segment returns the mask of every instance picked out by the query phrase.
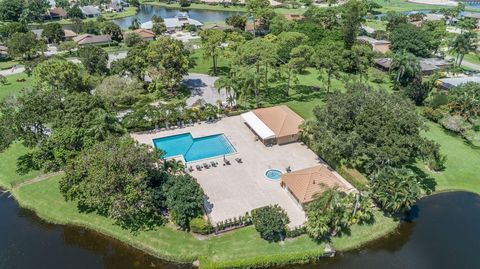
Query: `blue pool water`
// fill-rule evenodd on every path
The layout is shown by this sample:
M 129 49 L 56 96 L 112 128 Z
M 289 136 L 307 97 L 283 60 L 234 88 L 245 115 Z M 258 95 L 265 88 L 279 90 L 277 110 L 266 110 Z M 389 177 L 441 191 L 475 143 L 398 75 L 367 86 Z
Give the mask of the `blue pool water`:
M 182 134 L 159 138 L 152 140 L 156 148 L 161 150 L 165 153 L 163 157 L 167 158 L 180 155 L 183 155 L 184 159 L 188 162 L 224 155 L 235 152 L 234 148 L 224 134 L 220 134 L 196 138 L 193 138 L 189 132 Z
M 265 177 L 270 180 L 275 181 L 276 181 L 280 180 L 282 173 L 280 170 L 276 169 L 270 169 L 265 172 Z

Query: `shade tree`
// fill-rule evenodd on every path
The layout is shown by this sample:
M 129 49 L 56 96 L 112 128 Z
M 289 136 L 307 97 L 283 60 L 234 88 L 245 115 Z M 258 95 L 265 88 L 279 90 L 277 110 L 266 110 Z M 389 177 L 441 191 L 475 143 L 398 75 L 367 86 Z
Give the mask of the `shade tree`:
M 266 206 L 252 210 L 251 214 L 252 218 L 252 222 L 255 228 L 262 238 L 268 241 L 274 241 L 274 242 L 283 240 L 285 237 L 287 229 L 287 225 L 290 221 L 284 209 L 283 209 L 278 205 L 270 205 Z

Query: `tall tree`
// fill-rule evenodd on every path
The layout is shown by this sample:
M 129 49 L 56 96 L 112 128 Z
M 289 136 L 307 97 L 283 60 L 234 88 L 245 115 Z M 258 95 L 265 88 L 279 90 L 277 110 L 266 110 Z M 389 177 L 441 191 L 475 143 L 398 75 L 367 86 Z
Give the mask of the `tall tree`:
M 79 49 L 78 52 L 79 58 L 82 63 L 90 74 L 106 74 L 108 71 L 107 63 L 108 65 L 108 54 L 105 50 L 100 47 L 96 46 L 89 45 Z
M 429 57 L 432 51 L 432 47 L 431 43 L 432 39 L 431 33 L 426 31 L 422 31 L 422 29 L 415 26 L 411 24 L 401 24 L 394 29 L 390 34 L 391 48 L 392 51 L 397 52 L 406 51 L 415 55 L 419 57 Z
M 161 168 L 158 152 L 150 150 L 147 146 L 138 144 L 128 137 L 110 137 L 106 141 L 98 143 L 85 151 L 65 168 L 65 174 L 60 183 L 60 190 L 66 200 L 76 202 L 81 211 L 94 211 L 101 215 L 110 217 L 123 227 L 134 230 L 156 226 L 163 223 L 161 212 L 164 208 L 162 196 L 162 184 L 167 180 L 168 176 Z
M 85 85 L 83 77 L 84 75 L 78 65 L 66 60 L 58 58 L 52 58 L 38 64 L 33 71 L 34 86 L 40 88 L 44 88 L 52 89 L 56 91 L 66 91 L 70 92 L 77 91 L 86 91 L 90 89 Z
M 458 35 L 451 41 L 450 46 L 450 50 L 451 52 L 456 54 L 455 64 L 460 67 L 465 55 L 476 50 L 476 34 L 470 31 L 467 32 L 465 32 Z
M 342 27 L 345 46 L 346 49 L 349 49 L 353 46 L 360 31 L 362 22 L 366 19 L 363 18 L 366 16 L 366 10 L 364 5 L 362 1 L 356 0 L 351 0 L 342 6 Z
M 123 34 L 120 27 L 116 24 L 112 22 L 108 21 L 102 24 L 102 33 L 111 36 L 112 40 L 119 42 L 121 42 L 123 39 Z
M 0 20 L 3 21 L 18 21 L 20 18 L 20 16 L 24 7 L 24 1 L 22 0 L 4 0 L 0 1 Z
M 153 79 L 153 83 L 150 85 L 149 89 L 158 93 L 165 91 L 171 94 L 175 93 L 175 92 L 181 84 L 183 76 L 188 73 L 188 69 L 190 64 L 189 51 L 184 46 L 182 42 L 168 37 L 162 36 L 155 41 L 148 44 L 146 51 L 147 58 L 147 63 L 150 68 L 148 72 Z
M 405 51 L 403 51 L 398 53 L 394 54 L 390 68 L 390 72 L 394 80 L 396 86 L 405 86 L 412 82 L 415 78 L 421 75 L 421 69 L 420 64 L 418 58 L 414 55 Z
M 203 52 L 205 57 L 211 57 L 213 66 L 213 76 L 217 75 L 218 58 L 221 54 L 222 50 L 221 46 L 225 39 L 226 35 L 223 31 L 218 30 L 214 29 L 207 29 L 209 30 L 204 30 L 200 32 L 201 42 L 202 40 L 202 46 Z
M 190 221 L 194 218 L 200 216 L 202 213 L 202 208 L 204 195 L 203 191 L 195 179 L 187 175 L 184 175 L 169 179 L 165 185 L 164 189 L 166 200 L 165 202 L 170 211 L 172 220 L 183 229 L 185 230 L 189 228 Z
M 305 136 L 311 141 L 313 149 L 321 156 L 330 162 L 337 163 L 344 162 L 366 172 L 373 172 L 387 165 L 398 167 L 414 162 L 418 159 L 422 159 L 423 155 L 422 148 L 428 141 L 419 134 L 423 126 L 423 121 L 416 112 L 414 105 L 407 99 L 401 95 L 388 93 L 384 90 L 376 91 L 364 88 L 359 85 L 354 85 L 348 89 L 346 93 L 337 92 L 328 97 L 324 106 L 314 108 L 315 119 L 307 124 Z
M 43 26 L 43 29 L 42 36 L 46 38 L 49 43 L 60 43 L 60 42 L 65 40 L 65 35 L 64 31 L 62 27 L 59 23 L 48 23 Z
M 11 36 L 6 42 L 8 49 L 8 54 L 14 57 L 26 57 L 27 60 L 30 60 L 33 54 L 39 50 L 41 46 L 41 41 L 37 40 L 35 35 L 31 31 L 26 33 L 16 33 Z
M 344 65 L 344 60 L 342 56 L 344 50 L 342 45 L 338 42 L 328 42 L 328 43 L 318 46 L 316 51 L 313 57 L 317 69 L 325 71 L 327 78 L 327 92 L 329 92 L 331 87 L 331 81 L 332 77 L 338 76 Z
M 278 205 L 270 205 L 266 206 L 252 210 L 252 221 L 257 231 L 263 239 L 270 241 L 279 241 L 286 237 L 287 225 L 290 221 L 284 209 L 283 209 Z

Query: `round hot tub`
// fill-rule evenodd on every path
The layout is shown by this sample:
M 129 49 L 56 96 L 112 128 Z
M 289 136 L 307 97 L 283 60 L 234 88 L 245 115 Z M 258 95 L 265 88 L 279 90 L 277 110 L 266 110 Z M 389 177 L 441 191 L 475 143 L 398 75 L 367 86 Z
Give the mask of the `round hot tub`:
M 271 181 L 279 181 L 281 178 L 282 172 L 280 170 L 276 169 L 270 169 L 266 171 L 264 175 L 266 179 L 267 179 Z

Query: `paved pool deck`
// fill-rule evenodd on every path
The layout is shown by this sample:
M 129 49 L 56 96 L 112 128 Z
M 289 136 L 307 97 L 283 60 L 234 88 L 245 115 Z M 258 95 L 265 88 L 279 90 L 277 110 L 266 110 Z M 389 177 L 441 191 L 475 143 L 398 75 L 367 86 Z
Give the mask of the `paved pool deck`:
M 266 170 L 272 168 L 280 169 L 283 173 L 289 165 L 293 171 L 317 165 L 324 162 L 303 143 L 293 143 L 279 146 L 265 147 L 260 141 L 256 141 L 254 133 L 247 127 L 240 116 L 226 117 L 214 123 L 203 123 L 171 130 L 163 130 L 146 133 L 135 133 L 130 135 L 141 143 L 153 145 L 152 139 L 166 136 L 189 132 L 195 137 L 224 133 L 235 148 L 237 152 L 226 157 L 232 164 L 223 166 L 223 156 L 211 159 L 187 163 L 191 166 L 213 160 L 220 164 L 209 169 L 195 170 L 190 174 L 196 178 L 206 194 L 205 207 L 212 223 L 216 223 L 227 219 L 241 216 L 253 209 L 272 204 L 277 204 L 286 210 L 291 222 L 288 226 L 293 227 L 301 225 L 305 222 L 306 218 L 303 210 L 280 185 L 279 181 L 275 182 L 267 180 L 264 176 Z M 234 158 L 242 158 L 243 163 L 237 163 Z

